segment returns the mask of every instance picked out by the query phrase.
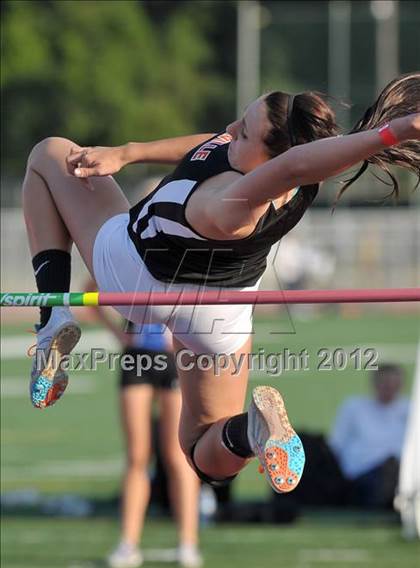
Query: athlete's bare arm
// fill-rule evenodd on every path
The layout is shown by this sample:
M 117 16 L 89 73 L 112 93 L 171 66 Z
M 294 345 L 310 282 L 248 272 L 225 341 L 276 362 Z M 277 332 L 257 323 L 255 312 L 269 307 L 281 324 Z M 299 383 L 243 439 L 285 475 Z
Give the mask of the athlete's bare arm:
M 123 146 L 123 157 L 124 165 L 126 165 L 138 162 L 145 163 L 154 163 L 177 164 L 184 156 L 188 152 L 193 148 L 213 137 L 216 133 L 207 133 L 185 136 L 142 143 L 129 143 Z
M 67 158 L 67 167 L 70 174 L 85 178 L 93 176 L 113 175 L 126 165 L 136 163 L 148 163 L 177 164 L 183 157 L 190 150 L 215 135 L 214 133 L 206 133 L 147 142 L 132 142 L 116 147 L 104 147 L 80 148 L 71 152 Z
M 338 174 L 352 166 L 384 149 L 385 146 L 376 129 L 349 135 L 320 140 L 297 146 L 266 162 L 244 176 L 239 178 L 217 194 L 217 198 L 208 203 L 206 214 L 217 222 L 221 232 L 227 235 L 234 235 L 253 225 L 265 210 L 269 202 L 278 199 L 281 195 L 295 187 L 313 184 Z M 420 114 L 413 114 L 390 121 L 390 126 L 398 141 L 420 140 Z

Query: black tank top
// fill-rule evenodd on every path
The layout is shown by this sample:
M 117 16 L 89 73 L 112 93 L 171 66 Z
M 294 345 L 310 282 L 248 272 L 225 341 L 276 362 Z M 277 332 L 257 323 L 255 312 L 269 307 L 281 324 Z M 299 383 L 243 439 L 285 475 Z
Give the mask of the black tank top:
M 272 204 L 258 222 L 252 234 L 240 240 L 214 240 L 206 238 L 196 232 L 186 219 L 185 211 L 188 200 L 192 194 L 204 180 L 233 169 L 229 164 L 227 152 L 231 137 L 226 132 L 215 136 L 186 154 L 174 171 L 163 179 L 154 191 L 130 209 L 129 235 L 150 273 L 158 280 L 169 283 L 230 287 L 243 287 L 255 285 L 265 270 L 267 257 L 272 245 L 277 242 L 297 224 L 318 193 L 318 185 L 300 187 L 292 199 L 278 210 Z

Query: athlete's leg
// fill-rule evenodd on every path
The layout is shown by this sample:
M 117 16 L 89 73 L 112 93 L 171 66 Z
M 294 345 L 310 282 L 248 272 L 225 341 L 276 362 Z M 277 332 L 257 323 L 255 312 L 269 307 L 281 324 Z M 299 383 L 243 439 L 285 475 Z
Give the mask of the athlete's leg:
M 123 388 L 120 396 L 122 422 L 126 445 L 127 462 L 123 485 L 122 499 L 121 540 L 135 546 L 140 540 L 146 510 L 150 495 L 150 483 L 148 473 L 148 464 L 150 456 L 151 440 L 151 409 L 154 390 L 152 386 L 147 384 L 130 385 Z
M 198 538 L 198 506 L 200 483 L 196 475 L 188 464 L 179 444 L 178 435 L 182 401 L 180 389 L 160 388 L 158 392 L 160 409 L 159 427 L 161 450 L 167 469 L 171 502 L 177 520 L 180 545 L 196 546 Z
M 73 240 L 93 277 L 92 254 L 96 234 L 103 223 L 112 216 L 128 211 L 129 204 L 119 187 L 111 177 L 91 179 L 90 184 L 93 190 L 88 189 L 86 183 L 68 174 L 65 159 L 75 145 L 71 141 L 61 138 L 48 138 L 36 145 L 29 156 L 26 174 L 23 186 L 23 207 L 37 285 L 40 292 L 68 292 L 70 288 L 70 252 Z M 43 408 L 52 404 L 62 396 L 67 384 L 67 374 L 60 370 L 62 358 L 72 350 L 80 337 L 80 330 L 68 308 L 52 308 L 41 307 L 41 324 L 37 331 L 37 352 L 41 350 L 49 360 L 47 364 L 39 365 L 35 359 L 31 374 L 31 398 L 34 406 Z
M 195 443 L 194 456 L 195 465 L 210 478 L 219 479 L 224 479 L 236 474 L 249 462 L 249 458 L 244 458 L 236 455 L 226 448 L 222 441 L 222 433 L 224 425 L 229 418 L 243 412 L 248 380 L 247 358 L 237 374 L 231 360 L 228 368 L 223 370 L 216 376 L 213 368 L 206 370 L 200 370 L 193 360 L 191 370 L 185 371 L 178 368 L 183 400 L 180 430 L 180 444 L 189 461 L 191 451 Z M 251 348 L 251 337 L 242 347 L 235 352 L 236 360 L 240 358 L 241 354 L 247 355 Z M 183 344 L 174 337 L 174 347 L 176 352 L 184 348 Z M 189 362 L 185 359 L 182 366 L 189 366 Z
M 28 166 L 23 185 L 23 209 L 29 242 L 30 250 L 33 257 L 42 250 L 55 249 L 71 252 L 72 240 L 68 231 L 59 213 L 52 197 L 42 177 Z
M 23 186 L 23 206 L 32 256 L 47 249 L 70 251 L 71 241 L 75 242 L 83 259 L 92 275 L 92 253 L 94 241 L 98 230 L 106 220 L 115 215 L 129 211 L 129 203 L 116 182 L 110 176 L 89 178 L 93 191 L 88 188 L 85 182 L 70 175 L 67 171 L 65 160 L 71 149 L 79 147 L 68 139 L 53 137 L 42 141 L 33 148 L 28 160 L 27 170 Z
M 287 492 L 293 490 L 301 479 L 304 463 L 304 453 L 301 441 L 290 424 L 282 397 L 278 391 L 271 387 L 260 386 L 253 389 L 251 403 L 246 413 L 242 412 L 246 390 L 248 374 L 248 356 L 251 344 L 250 340 L 234 354 L 237 362 L 242 357 L 245 363 L 238 372 L 233 373 L 233 364 L 216 376 L 214 369 L 202 370 L 195 363 L 189 371 L 179 371 L 183 396 L 183 405 L 180 429 L 180 437 L 181 445 L 191 464 L 199 475 L 206 481 L 212 483 L 232 477 L 242 469 L 253 455 L 258 458 L 268 481 L 276 492 Z M 180 349 L 180 343 L 176 340 L 175 348 Z

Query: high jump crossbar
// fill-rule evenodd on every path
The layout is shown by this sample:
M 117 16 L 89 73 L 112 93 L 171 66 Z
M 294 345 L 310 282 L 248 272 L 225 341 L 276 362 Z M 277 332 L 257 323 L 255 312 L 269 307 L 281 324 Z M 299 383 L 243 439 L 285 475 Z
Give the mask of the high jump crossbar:
M 195 291 L 155 292 L 146 293 L 142 292 L 128 292 L 122 293 L 112 292 L 58 293 L 1 293 L 0 307 L 19 307 L 40 306 L 44 307 L 65 306 L 130 306 L 167 305 L 171 306 L 184 305 L 209 305 L 250 304 L 254 305 L 263 304 L 316 304 L 349 303 L 408 302 L 420 302 L 420 288 L 389 288 L 387 289 L 348 289 L 326 290 L 248 291 L 226 290 L 219 291 L 199 290 Z

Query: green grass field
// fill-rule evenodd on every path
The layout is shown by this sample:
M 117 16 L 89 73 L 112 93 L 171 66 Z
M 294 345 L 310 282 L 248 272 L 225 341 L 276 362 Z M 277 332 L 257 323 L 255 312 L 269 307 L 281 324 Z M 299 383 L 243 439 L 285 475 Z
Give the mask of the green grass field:
M 34 410 L 29 403 L 27 392 L 29 360 L 12 346 L 22 340 L 22 332 L 28 325 L 3 325 L 1 370 L 2 376 L 2 493 L 30 489 L 49 495 L 71 493 L 104 500 L 118 493 L 123 458 L 116 400 L 116 374 L 102 369 L 95 373 L 83 371 L 73 373 L 68 392 L 61 402 L 45 412 Z M 285 313 L 257 319 L 254 352 L 264 348 L 265 354 L 307 351 L 307 370 L 291 370 L 276 377 L 261 371 L 251 372 L 250 385 L 271 384 L 283 391 L 294 426 L 314 431 L 328 432 L 338 406 L 349 394 L 368 392 L 367 370 L 355 370 L 354 359 L 349 359 L 343 370 L 318 371 L 321 349 L 343 349 L 349 353 L 360 347 L 362 368 L 370 359 L 363 350 L 370 347 L 378 351 L 379 362 L 394 361 L 402 364 L 408 373 L 405 391 L 409 393 L 418 339 L 418 314 L 385 314 L 377 311 L 345 318 L 335 311 L 309 319 L 285 317 Z M 388 518 L 346 513 L 308 513 L 294 524 L 282 526 L 256 524 L 211 526 L 202 530 L 202 547 L 207 567 L 298 567 L 413 567 L 418 565 L 420 545 L 402 541 L 399 527 Z M 113 547 L 118 535 L 118 519 L 115 511 L 77 520 L 29 514 L 4 514 L 2 526 L 2 566 L 6 568 L 73 567 L 102 566 L 101 558 Z M 175 532 L 172 522 L 153 518 L 146 525 L 143 543 L 144 550 L 175 547 Z M 261 498 L 268 494 L 265 483 L 252 462 L 235 483 L 234 492 L 237 499 Z M 155 561 L 150 566 L 168 566 Z M 33 338 L 27 335 L 27 347 Z

